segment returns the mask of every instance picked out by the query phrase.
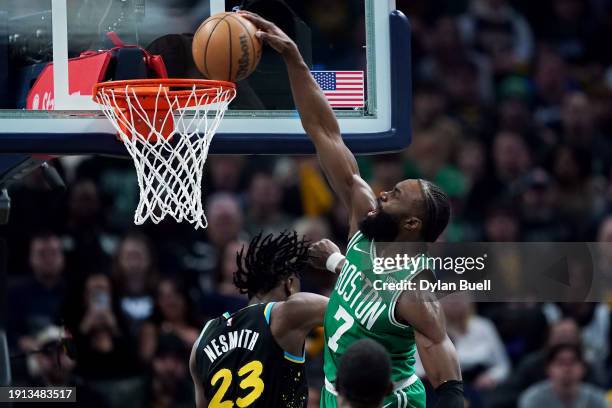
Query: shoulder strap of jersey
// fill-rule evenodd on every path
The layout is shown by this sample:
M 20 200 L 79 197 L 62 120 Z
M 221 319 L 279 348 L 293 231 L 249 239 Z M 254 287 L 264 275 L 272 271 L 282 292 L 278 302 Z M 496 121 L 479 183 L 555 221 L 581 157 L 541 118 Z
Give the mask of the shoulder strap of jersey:
M 353 245 L 363 238 L 363 233 L 359 230 L 357 230 L 353 236 L 350 239 L 347 245 L 347 251 L 352 248 Z
M 269 302 L 264 308 L 264 316 L 266 321 L 268 325 L 270 325 L 271 313 L 273 308 L 276 303 L 277 302 Z

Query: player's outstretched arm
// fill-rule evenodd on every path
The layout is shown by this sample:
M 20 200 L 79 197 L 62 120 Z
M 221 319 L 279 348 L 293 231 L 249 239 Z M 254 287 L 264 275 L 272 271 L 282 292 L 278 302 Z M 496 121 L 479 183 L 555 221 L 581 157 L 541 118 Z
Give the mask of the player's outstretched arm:
M 293 95 L 304 128 L 316 147 L 318 156 L 324 171 L 332 187 L 351 213 L 351 219 L 359 219 L 369 211 L 375 207 L 375 197 L 370 187 L 361 179 L 356 161 L 354 156 L 343 142 L 337 120 L 328 102 L 304 61 L 295 43 L 285 33 L 272 23 L 253 13 L 240 11 L 239 13 L 257 26 L 259 37 L 281 54 L 286 62 Z
M 195 389 L 196 405 L 197 408 L 205 408 L 209 405 L 205 397 L 203 388 L 201 382 L 197 373 L 196 362 L 196 354 L 199 341 L 196 341 L 192 349 L 189 361 L 189 365 L 190 371 L 194 385 Z
M 401 295 L 396 306 L 397 318 L 415 328 L 415 338 L 419 354 L 428 379 L 436 391 L 438 399 L 436 407 L 455 408 L 464 408 L 463 388 L 460 369 L 457 354 L 454 346 L 447 334 L 445 324 L 445 319 L 439 303 L 433 294 L 423 291 L 408 291 Z
M 270 327 L 273 334 L 279 345 L 285 350 L 293 354 L 298 355 L 302 352 L 304 341 L 310 331 L 315 328 L 323 325 L 323 320 L 328 301 L 327 297 L 312 293 L 300 292 L 289 297 L 286 301 L 277 303 L 272 310 Z

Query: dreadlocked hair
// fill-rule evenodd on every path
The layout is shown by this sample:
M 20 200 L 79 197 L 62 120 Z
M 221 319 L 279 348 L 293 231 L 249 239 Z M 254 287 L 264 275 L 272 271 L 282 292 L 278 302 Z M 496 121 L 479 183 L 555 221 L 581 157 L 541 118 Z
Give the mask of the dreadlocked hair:
M 258 294 L 265 294 L 273 289 L 283 280 L 292 275 L 300 276 L 301 271 L 306 267 L 308 259 L 308 252 L 309 242 L 303 238 L 299 238 L 296 232 L 285 231 L 275 236 L 271 234 L 264 237 L 262 232 L 253 238 L 245 252 L 245 246 L 236 255 L 237 270 L 234 274 L 234 284 L 242 294 L 248 294 L 249 299 Z

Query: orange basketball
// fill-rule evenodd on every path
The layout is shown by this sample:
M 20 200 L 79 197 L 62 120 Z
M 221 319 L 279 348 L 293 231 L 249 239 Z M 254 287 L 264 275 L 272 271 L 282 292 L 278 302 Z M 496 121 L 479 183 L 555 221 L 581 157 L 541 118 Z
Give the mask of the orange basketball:
M 246 78 L 254 71 L 261 58 L 261 41 L 255 35 L 257 29 L 251 22 L 234 13 L 225 12 L 216 14 L 210 17 L 201 24 L 194 36 L 192 47 L 194 61 L 200 72 L 207 78 L 213 80 L 221 80 L 236 82 Z

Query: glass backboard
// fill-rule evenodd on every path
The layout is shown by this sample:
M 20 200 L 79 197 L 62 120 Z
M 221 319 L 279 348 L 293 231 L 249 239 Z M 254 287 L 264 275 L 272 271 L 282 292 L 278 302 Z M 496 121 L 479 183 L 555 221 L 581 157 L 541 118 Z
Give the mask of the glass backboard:
M 91 83 L 104 80 L 141 78 L 153 75 L 150 65 L 144 64 L 142 50 L 162 57 L 170 78 L 203 78 L 196 68 L 191 55 L 191 42 L 194 31 L 211 14 L 241 8 L 256 12 L 273 21 L 293 37 L 315 76 L 326 87 L 333 78 L 329 94 L 346 142 L 355 153 L 372 153 L 402 149 L 410 143 L 410 31 L 407 19 L 395 9 L 394 1 L 369 0 L 102 0 L 0 0 L 0 152 L 34 154 L 101 154 L 126 155 L 123 146 L 114 138 L 115 130 L 91 98 Z M 314 151 L 302 128 L 294 106 L 283 62 L 273 50 L 266 48 L 257 70 L 247 79 L 237 84 L 238 94 L 219 129 L 210 153 L 267 154 L 307 153 Z M 347 74 L 356 89 L 349 99 L 333 93 L 343 79 Z M 116 48 L 108 58 L 101 51 L 115 48 L 119 40 L 132 47 Z

